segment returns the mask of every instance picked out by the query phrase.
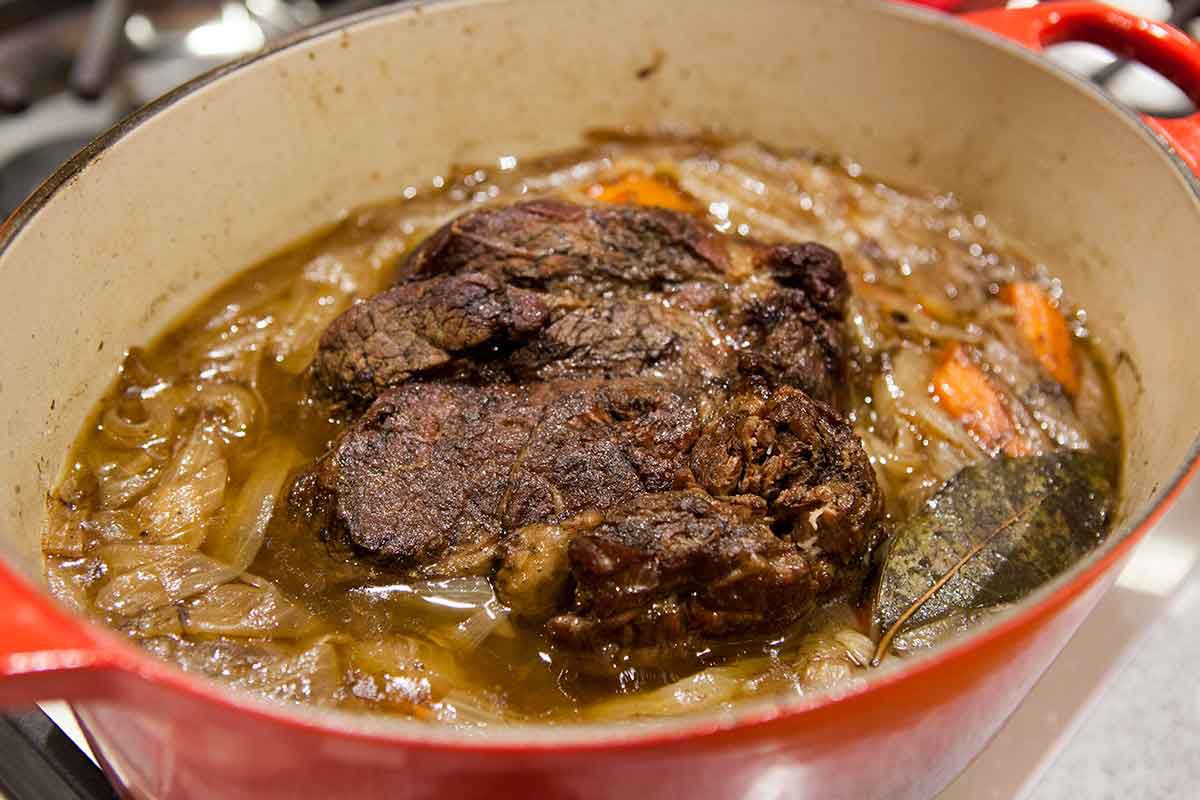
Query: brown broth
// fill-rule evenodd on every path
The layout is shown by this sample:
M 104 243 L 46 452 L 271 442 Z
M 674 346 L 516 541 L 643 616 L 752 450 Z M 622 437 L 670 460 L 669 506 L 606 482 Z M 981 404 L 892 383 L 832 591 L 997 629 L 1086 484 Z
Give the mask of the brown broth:
M 397 201 L 353 211 L 332 227 L 241 273 L 144 350 L 135 350 L 72 453 L 74 465 L 55 494 L 45 544 L 47 578 L 54 593 L 183 667 L 271 697 L 476 725 L 516 719 L 557 721 L 653 716 L 720 707 L 748 695 L 811 692 L 863 677 L 873 641 L 849 597 L 833 603 L 797 629 L 772 639 L 724 643 L 701 658 L 710 668 L 679 672 L 630 666 L 607 678 L 590 677 L 536 634 L 502 619 L 473 651 L 455 627 L 479 612 L 478 603 L 455 609 L 451 589 L 431 602 L 403 589 L 414 582 L 331 549 L 277 508 L 246 574 L 216 577 L 212 588 L 191 592 L 154 588 L 164 571 L 196 551 L 219 560 L 223 540 L 265 464 L 293 472 L 325 451 L 346 424 L 307 398 L 304 371 L 324 327 L 352 302 L 385 287 L 397 262 L 423 235 L 465 208 L 549 193 L 585 201 L 596 181 L 635 170 L 665 173 L 700 204 L 717 230 L 768 241 L 816 239 L 840 251 L 856 291 L 849 325 L 854 344 L 850 414 L 877 469 L 892 518 L 902 518 L 961 467 L 986 456 L 966 431 L 945 432 L 905 403 L 927 391 L 920 378 L 949 343 L 1013 355 L 1011 371 L 1036 373 L 1037 365 L 1019 346 L 996 291 L 1012 279 L 1036 279 L 1070 314 L 1082 384 L 1065 424 L 1098 448 L 1117 453 L 1121 439 L 1116 401 L 1081 312 L 1067 304 L 1049 270 L 1031 261 L 982 215 L 965 211 L 953 196 L 905 191 L 870 179 L 854 162 L 772 151 L 754 144 L 633 140 L 604 141 L 589 150 L 510 169 L 469 170 L 433 181 L 433 189 L 406 188 Z

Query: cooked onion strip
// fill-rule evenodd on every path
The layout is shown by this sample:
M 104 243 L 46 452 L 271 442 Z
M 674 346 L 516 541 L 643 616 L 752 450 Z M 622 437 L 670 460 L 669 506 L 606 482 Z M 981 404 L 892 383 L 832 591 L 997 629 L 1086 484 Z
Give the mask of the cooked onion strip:
M 142 542 L 114 542 L 100 545 L 95 552 L 104 564 L 108 575 L 118 575 L 146 565 L 171 557 L 183 557 L 192 552 L 192 548 L 183 544 L 149 544 Z
M 735 664 L 707 669 L 660 688 L 596 703 L 585 709 L 584 716 L 587 720 L 600 721 L 637 718 L 664 717 L 714 708 L 734 700 L 745 687 L 748 678 L 761 670 L 765 665 L 764 659 L 747 659 Z
M 254 392 L 243 386 L 231 383 L 202 386 L 189 401 L 190 405 L 222 419 L 222 428 L 228 433 L 235 436 L 244 436 L 249 432 L 255 421 L 261 414 L 261 402 Z
M 321 255 L 304 267 L 301 279 L 293 290 L 291 303 L 280 315 L 281 327 L 269 345 L 269 352 L 280 369 L 292 374 L 298 374 L 306 369 L 316 351 L 319 339 L 329 325 L 350 303 L 359 286 L 354 274 L 363 270 L 351 253 Z
M 164 470 L 162 479 L 153 491 L 138 501 L 134 508 L 142 524 L 142 538 L 157 543 L 185 543 L 197 548 L 203 542 L 208 521 L 221 508 L 224 501 L 228 469 L 218 445 L 202 426 L 197 426 L 188 440 Z
M 486 577 L 474 576 L 371 586 L 356 587 L 350 591 L 373 601 L 407 601 L 422 605 L 435 607 L 453 613 L 473 613 L 483 610 L 487 604 L 495 602 L 494 590 Z
M 469 653 L 477 649 L 488 637 L 497 632 L 500 627 L 507 622 L 510 612 L 508 608 L 493 600 L 489 600 L 480 609 L 446 633 L 443 637 L 448 645 L 456 648 L 458 652 Z
M 211 533 L 205 549 L 214 558 L 228 565 L 239 573 L 248 569 L 262 545 L 268 526 L 289 472 L 301 458 L 294 449 L 284 446 L 260 456 L 261 461 L 243 486 L 229 511 L 225 525 Z
M 897 411 L 914 422 L 926 433 L 943 439 L 968 452 L 978 452 L 979 447 L 958 423 L 938 405 L 934 403 L 929 390 L 931 369 L 931 362 L 927 355 L 908 348 L 901 348 L 893 353 L 890 362 L 891 369 L 885 373 L 884 379 L 888 394 L 896 399 Z
M 485 702 L 458 688 L 445 695 L 435 707 L 439 720 L 453 724 L 487 726 L 502 724 L 507 721 L 503 714 L 503 708 L 492 705 L 485 705 Z
M 228 566 L 199 553 L 186 553 L 172 555 L 111 577 L 102 582 L 95 597 L 95 606 L 103 611 L 129 617 L 185 599 L 232 579 L 238 574 Z
M 309 612 L 283 595 L 274 585 L 261 579 L 255 579 L 255 585 L 239 582 L 215 586 L 186 603 L 183 609 L 182 626 L 186 634 L 217 635 L 240 637 L 267 637 L 283 639 L 293 639 L 312 634 L 319 626 L 317 619 Z
M 145 537 L 160 543 L 182 542 L 198 548 L 205 536 L 204 528 L 211 516 L 219 510 L 223 502 L 227 477 L 227 463 L 221 459 L 201 467 L 186 479 L 164 485 L 138 503 L 138 510 L 144 524 Z
M 144 450 L 135 450 L 126 457 L 113 459 L 100 465 L 95 471 L 99 495 L 99 507 L 106 510 L 123 508 L 142 496 L 155 484 L 161 471 L 160 464 Z
M 41 545 L 43 552 L 49 555 L 78 557 L 84 555 L 87 544 L 84 533 L 84 527 L 87 521 L 87 514 L 83 509 L 55 498 L 48 505 L 48 515 L 47 526 L 42 536 Z

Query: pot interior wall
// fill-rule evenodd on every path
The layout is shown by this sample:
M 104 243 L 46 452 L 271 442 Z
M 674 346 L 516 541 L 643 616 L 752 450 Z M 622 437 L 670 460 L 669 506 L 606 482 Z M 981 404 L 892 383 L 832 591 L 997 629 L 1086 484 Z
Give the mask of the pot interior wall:
M 1144 504 L 1181 464 L 1200 424 L 1191 390 L 1200 384 L 1200 359 L 1189 357 L 1200 278 L 1188 261 L 1200 248 L 1200 220 L 1194 195 L 1145 131 L 1095 96 L 1009 48 L 991 47 L 945 20 L 860 0 L 758 0 L 718 4 L 629 0 L 447 3 L 365 19 L 345 30 L 294 45 L 171 102 L 147 123 L 131 129 L 50 195 L 1 253 L 0 422 L 0 484 L 6 492 L 0 520 L 6 550 L 33 572 L 46 491 L 62 468 L 64 454 L 128 347 L 145 341 L 232 274 L 354 205 L 395 195 L 458 163 L 540 154 L 578 144 L 588 128 L 674 124 L 746 133 L 781 146 L 807 146 L 854 155 L 869 171 L 897 181 L 952 190 L 1020 234 L 1087 308 L 1108 352 L 1131 356 L 1118 373 L 1131 442 L 1124 513 Z

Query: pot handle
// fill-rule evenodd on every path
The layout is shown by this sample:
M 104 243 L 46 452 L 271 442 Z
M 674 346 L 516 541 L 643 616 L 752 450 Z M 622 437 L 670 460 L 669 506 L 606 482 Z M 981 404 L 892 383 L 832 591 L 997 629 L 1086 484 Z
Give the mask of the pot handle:
M 8 566 L 0 562 L 0 707 L 30 706 L 37 700 L 55 698 L 76 699 L 104 694 L 109 687 L 109 677 L 115 666 L 108 652 L 88 630 L 86 623 L 68 613 Z
M 1000 9 L 964 14 L 959 19 L 1013 41 L 1034 51 L 1041 51 L 1045 46 L 1072 41 L 1089 42 L 1146 65 L 1169 79 L 1200 108 L 1200 44 L 1168 24 L 1146 19 L 1099 3 L 1087 2 L 1055 2 L 1022 9 Z M 1196 174 L 1200 175 L 1200 112 L 1181 118 L 1162 118 L 1142 114 L 1143 120 Z

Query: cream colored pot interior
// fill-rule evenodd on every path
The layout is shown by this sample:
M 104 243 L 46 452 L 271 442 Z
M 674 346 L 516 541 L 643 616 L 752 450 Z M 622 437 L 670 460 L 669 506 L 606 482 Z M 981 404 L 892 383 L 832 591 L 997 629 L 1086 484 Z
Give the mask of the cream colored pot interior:
M 692 0 L 538 0 L 534 2 L 447 2 L 364 19 L 346 29 L 293 45 L 164 103 L 160 112 L 124 133 L 48 195 L 35 215 L 14 221 L 15 236 L 0 256 L 0 434 L 0 526 L 7 551 L 33 573 L 44 498 L 76 433 L 128 347 L 147 340 L 231 275 L 354 205 L 395 195 L 459 162 L 493 162 L 501 155 L 531 156 L 572 146 L 588 128 L 674 124 L 744 133 L 781 146 L 811 146 L 856 156 L 868 170 L 897 181 L 952 190 L 1022 235 L 1089 311 L 1109 353 L 1128 352 L 1131 364 L 1117 370 L 1131 440 L 1125 513 L 1128 517 L 1171 480 L 1200 429 L 1200 359 L 1195 357 L 1200 217 L 1191 187 L 1137 122 L 1013 48 L 982 45 L 984 37 L 932 16 L 859 0 L 747 0 L 737 3 L 697 3 Z

